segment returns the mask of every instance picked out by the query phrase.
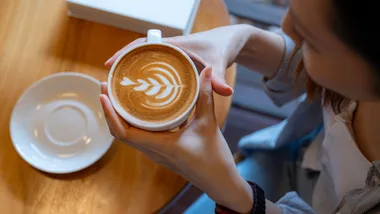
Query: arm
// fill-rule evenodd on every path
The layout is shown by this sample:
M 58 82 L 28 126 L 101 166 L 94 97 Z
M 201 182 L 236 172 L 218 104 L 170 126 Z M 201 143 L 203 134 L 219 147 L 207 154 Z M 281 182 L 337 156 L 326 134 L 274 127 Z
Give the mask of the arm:
M 293 73 L 296 69 L 288 71 L 288 64 L 294 61 L 291 56 L 294 50 L 294 44 L 287 36 L 282 33 L 276 33 L 267 31 L 248 25 L 243 24 L 241 25 L 234 25 L 217 28 L 211 30 L 184 36 L 164 38 L 164 41 L 180 48 L 188 54 L 194 61 L 200 72 L 206 66 L 213 68 L 212 81 L 212 85 L 215 92 L 224 96 L 230 96 L 234 90 L 225 83 L 225 76 L 226 68 L 236 62 L 246 67 L 262 74 L 265 78 L 267 87 L 267 91 L 276 92 L 277 96 L 274 102 L 280 106 L 291 98 L 290 94 L 294 95 Z M 106 66 L 110 67 L 120 55 L 124 51 L 132 47 L 145 41 L 144 39 L 139 39 L 129 44 L 119 51 L 106 62 Z M 275 97 L 268 93 L 272 99 Z M 296 90 L 297 93 L 303 90 Z
M 232 183 L 228 182 L 223 184 L 224 187 L 222 191 L 209 190 L 205 189 L 210 198 L 216 202 L 217 204 L 232 210 L 239 213 L 249 213 L 251 210 L 254 203 L 252 196 L 252 189 L 246 181 L 243 181 L 239 174 L 235 175 L 241 178 L 241 185 L 245 188 L 231 188 L 232 192 L 225 192 L 227 186 L 233 187 Z M 315 214 L 315 211 L 294 192 L 290 192 L 280 199 L 278 202 L 274 203 L 266 199 L 266 213 L 269 214 L 295 214 L 293 213 L 302 214 Z M 217 194 L 209 194 L 213 192 Z M 218 190 L 221 190 L 220 185 Z
M 306 76 L 304 71 L 299 75 L 295 83 L 295 74 L 302 60 L 302 50 L 295 50 L 295 44 L 290 37 L 281 31 L 276 33 L 262 30 L 247 25 L 244 30 L 240 30 L 238 34 L 242 36 L 244 43 L 240 49 L 235 61 L 240 64 L 263 75 L 263 86 L 267 94 L 277 106 L 281 106 L 296 98 L 305 92 L 306 80 Z
M 222 173 L 212 180 L 212 183 L 203 183 L 204 180 L 209 180 L 211 181 L 210 177 L 215 175 L 210 175 L 206 178 L 202 179 L 203 181 L 199 183 L 192 183 L 196 186 L 201 189 L 217 204 L 239 213 L 248 213 L 252 208 L 254 202 L 252 189 L 248 182 L 241 177 L 234 164 L 231 164 L 229 168 L 225 170 L 221 171 Z M 269 213 L 278 214 L 282 213 L 280 208 L 275 204 L 268 200 L 266 200 L 266 212 Z M 211 174 L 215 174 L 218 170 L 216 170 Z M 222 143 L 225 143 L 224 138 Z
M 282 60 L 284 56 L 285 48 L 285 44 L 284 40 L 282 36 L 276 33 L 259 29 L 248 25 L 242 25 L 242 29 L 240 34 L 243 36 L 245 41 L 235 61 L 241 65 L 249 69 L 260 73 L 267 78 L 271 78 L 275 76 L 281 64 Z

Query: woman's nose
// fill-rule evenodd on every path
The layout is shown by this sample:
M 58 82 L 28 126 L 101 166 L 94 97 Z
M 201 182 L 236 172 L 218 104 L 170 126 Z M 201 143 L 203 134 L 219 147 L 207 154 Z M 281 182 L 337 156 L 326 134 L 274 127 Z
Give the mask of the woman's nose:
M 303 40 L 294 29 L 294 23 L 290 14 L 288 10 L 282 20 L 282 24 L 281 26 L 283 31 L 293 40 L 297 47 L 300 47 L 302 43 L 302 39 Z

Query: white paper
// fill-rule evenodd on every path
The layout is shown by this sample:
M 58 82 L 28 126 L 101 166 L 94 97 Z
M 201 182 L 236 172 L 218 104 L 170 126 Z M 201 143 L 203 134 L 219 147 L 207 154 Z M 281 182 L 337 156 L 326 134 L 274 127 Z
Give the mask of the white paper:
M 128 18 L 125 22 L 129 21 L 130 25 L 126 23 L 126 28 L 133 28 L 132 24 L 137 25 L 138 22 L 131 21 L 131 19 L 143 21 L 144 23 L 151 23 L 155 26 L 163 26 L 181 31 L 184 33 L 192 27 L 192 23 L 198 7 L 199 0 L 66 0 L 70 3 L 69 6 L 70 11 L 74 16 L 104 23 L 112 25 L 112 20 L 111 15 L 118 16 L 119 23 L 115 24 L 120 27 L 120 16 Z M 86 7 L 96 9 L 90 14 L 87 10 Z M 70 4 L 73 4 L 83 6 L 78 8 L 70 7 Z M 102 12 L 107 12 L 107 15 L 98 15 Z M 141 31 L 141 27 L 136 26 L 137 31 Z

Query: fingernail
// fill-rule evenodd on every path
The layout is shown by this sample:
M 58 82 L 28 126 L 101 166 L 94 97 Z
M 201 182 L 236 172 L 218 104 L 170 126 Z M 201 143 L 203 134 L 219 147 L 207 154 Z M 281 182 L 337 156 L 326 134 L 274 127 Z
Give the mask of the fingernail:
M 108 59 L 108 60 L 103 64 L 107 66 L 107 64 L 111 61 L 112 57 Z

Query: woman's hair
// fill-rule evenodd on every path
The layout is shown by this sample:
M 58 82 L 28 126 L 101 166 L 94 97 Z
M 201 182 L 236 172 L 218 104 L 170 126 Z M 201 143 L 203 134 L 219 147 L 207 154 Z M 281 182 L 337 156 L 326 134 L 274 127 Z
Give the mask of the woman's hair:
M 332 0 L 332 10 L 329 16 L 329 21 L 333 30 L 340 39 L 354 51 L 364 58 L 370 65 L 372 67 L 377 78 L 380 78 L 380 47 L 379 42 L 380 36 L 380 32 L 378 28 L 379 17 L 378 5 L 372 0 Z
M 378 24 L 378 9 L 373 0 L 331 0 L 332 8 L 328 14 L 327 21 L 334 32 L 349 48 L 359 54 L 362 58 L 368 62 L 374 72 L 374 78 L 380 79 L 380 32 L 377 28 Z M 307 91 L 310 98 L 313 98 L 317 93 L 319 94 L 323 93 L 323 105 L 331 105 L 331 106 L 335 113 L 340 113 L 342 109 L 346 107 L 350 103 L 350 99 L 326 89 L 324 90 L 309 78 L 307 84 Z M 376 84 L 375 90 L 380 94 L 380 84 Z M 303 68 L 303 63 L 301 63 L 298 69 L 298 74 Z

